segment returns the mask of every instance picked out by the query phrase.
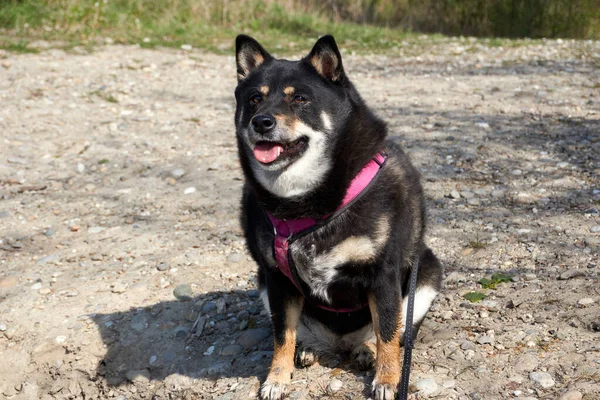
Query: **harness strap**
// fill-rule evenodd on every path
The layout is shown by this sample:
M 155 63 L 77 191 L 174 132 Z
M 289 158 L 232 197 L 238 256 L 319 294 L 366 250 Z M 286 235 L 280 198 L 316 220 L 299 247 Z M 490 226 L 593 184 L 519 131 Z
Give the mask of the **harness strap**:
M 409 392 L 409 379 L 411 367 L 412 350 L 414 346 L 413 337 L 413 318 L 415 294 L 419 263 L 419 254 L 417 256 L 410 274 L 408 298 L 406 316 L 406 321 L 404 347 L 404 354 L 402 368 L 402 374 L 399 392 L 399 400 L 407 400 Z
M 306 218 L 291 220 L 281 220 L 268 213 L 268 217 L 274 230 L 274 251 L 277 267 L 294 285 L 305 298 L 306 296 L 301 287 L 297 273 L 290 264 L 289 255 L 289 241 L 298 234 L 326 221 L 331 217 L 337 215 L 352 204 L 365 190 L 377 175 L 379 171 L 385 163 L 387 156 L 383 151 L 376 154 L 361 170 L 352 180 L 340 205 L 335 212 L 324 216 L 319 220 L 312 218 Z M 359 310 L 368 306 L 368 304 L 364 304 L 352 309 L 343 308 L 337 309 L 318 304 L 319 308 L 329 311 L 341 313 L 347 313 Z

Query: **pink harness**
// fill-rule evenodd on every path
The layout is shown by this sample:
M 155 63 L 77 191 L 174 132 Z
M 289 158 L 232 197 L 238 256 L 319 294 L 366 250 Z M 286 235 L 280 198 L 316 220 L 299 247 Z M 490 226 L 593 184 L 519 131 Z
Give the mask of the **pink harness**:
M 277 267 L 294 285 L 302 294 L 303 292 L 299 284 L 293 276 L 290 265 L 289 256 L 289 244 L 290 240 L 293 236 L 311 228 L 335 214 L 339 214 L 342 210 L 350 205 L 367 187 L 374 179 L 385 163 L 387 156 L 384 152 L 379 152 L 372 160 L 368 162 L 351 182 L 348 188 L 341 204 L 334 213 L 329 214 L 318 220 L 311 218 L 307 218 L 292 220 L 281 220 L 268 213 L 267 214 L 274 229 L 274 250 Z M 346 313 L 356 311 L 365 308 L 368 304 L 364 304 L 356 308 L 350 309 L 343 308 L 339 309 L 332 308 L 319 304 L 318 307 L 324 310 L 341 313 Z

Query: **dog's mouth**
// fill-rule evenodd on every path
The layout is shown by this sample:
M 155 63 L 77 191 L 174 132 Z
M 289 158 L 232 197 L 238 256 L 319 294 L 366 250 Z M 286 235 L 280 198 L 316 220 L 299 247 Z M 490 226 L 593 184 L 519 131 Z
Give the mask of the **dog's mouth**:
M 308 141 L 308 137 L 302 137 L 297 140 L 286 144 L 277 142 L 261 141 L 254 146 L 253 153 L 256 160 L 265 165 L 269 165 L 279 160 L 288 159 L 300 155 L 306 148 Z

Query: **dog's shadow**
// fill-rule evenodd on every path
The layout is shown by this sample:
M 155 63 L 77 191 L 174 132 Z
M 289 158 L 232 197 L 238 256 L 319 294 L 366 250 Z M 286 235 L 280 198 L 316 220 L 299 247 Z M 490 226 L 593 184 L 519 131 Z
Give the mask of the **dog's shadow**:
M 192 379 L 203 378 L 212 380 L 225 377 L 256 377 L 262 381 L 266 377 L 272 356 L 273 344 L 270 322 L 256 290 L 237 290 L 233 291 L 210 292 L 186 301 L 168 301 L 120 312 L 92 315 L 93 320 L 98 326 L 107 351 L 98 366 L 97 372 L 109 386 L 120 386 L 139 379 L 162 381 L 172 375 L 183 376 Z M 319 359 L 320 366 L 331 368 L 338 367 L 356 375 L 359 380 L 364 381 L 369 372 L 360 370 L 344 356 Z M 194 323 L 200 321 L 196 329 L 196 335 L 192 335 Z

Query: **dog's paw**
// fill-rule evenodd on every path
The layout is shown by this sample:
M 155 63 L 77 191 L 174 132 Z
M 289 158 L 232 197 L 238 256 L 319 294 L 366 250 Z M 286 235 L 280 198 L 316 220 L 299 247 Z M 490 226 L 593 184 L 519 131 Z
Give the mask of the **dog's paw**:
M 261 387 L 260 396 L 261 400 L 280 400 L 284 398 L 286 393 L 286 384 L 282 383 L 275 382 L 269 381 L 265 381 Z
M 375 355 L 372 348 L 365 344 L 363 344 L 353 350 L 351 356 L 358 368 L 362 370 L 367 370 L 373 367 L 375 362 Z
M 296 350 L 295 358 L 295 362 L 296 366 L 301 368 L 308 367 L 314 364 L 317 360 L 317 354 L 311 349 L 303 346 L 299 346 Z
M 394 400 L 396 393 L 397 389 L 396 385 L 379 383 L 374 379 L 372 386 L 372 393 L 374 400 Z

